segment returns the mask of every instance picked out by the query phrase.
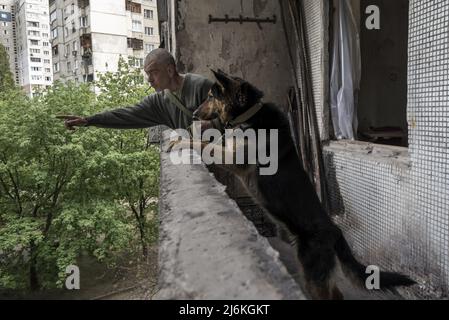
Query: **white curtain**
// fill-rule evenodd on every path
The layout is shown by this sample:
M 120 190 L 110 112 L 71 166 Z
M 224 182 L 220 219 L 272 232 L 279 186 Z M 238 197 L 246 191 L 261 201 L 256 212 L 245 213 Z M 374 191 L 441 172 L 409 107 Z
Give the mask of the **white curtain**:
M 330 93 L 331 110 L 333 123 L 335 134 L 338 139 L 348 139 L 353 140 L 356 138 L 358 125 L 357 116 L 357 98 L 360 87 L 361 67 L 360 39 L 359 32 L 359 28 L 353 13 L 349 0 L 333 0 L 336 7 L 334 14 L 334 34 L 331 72 Z

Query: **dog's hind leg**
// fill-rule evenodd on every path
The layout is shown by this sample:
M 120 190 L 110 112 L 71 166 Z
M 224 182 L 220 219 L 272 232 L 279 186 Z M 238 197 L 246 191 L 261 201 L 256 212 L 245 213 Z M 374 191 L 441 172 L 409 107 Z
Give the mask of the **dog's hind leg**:
M 312 299 L 329 300 L 339 300 L 343 299 L 343 295 L 335 284 L 334 277 L 336 266 L 336 258 L 335 253 L 330 243 L 319 241 L 316 239 L 309 239 L 305 240 L 301 239 L 298 246 L 298 258 L 303 267 L 306 281 L 306 288 Z

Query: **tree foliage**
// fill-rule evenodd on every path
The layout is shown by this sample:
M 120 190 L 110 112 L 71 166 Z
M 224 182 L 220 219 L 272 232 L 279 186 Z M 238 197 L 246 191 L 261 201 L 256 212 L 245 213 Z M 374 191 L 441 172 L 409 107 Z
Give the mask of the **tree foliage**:
M 139 244 L 145 254 L 147 246 L 156 239 L 156 208 L 158 192 L 159 162 L 158 148 L 147 143 L 147 130 L 111 130 L 92 128 L 81 128 L 74 133 L 67 131 L 55 116 L 61 114 L 91 115 L 106 109 L 134 104 L 150 92 L 138 70 L 132 70 L 121 59 L 118 72 L 104 74 L 96 84 L 101 93 L 96 97 L 90 84 L 56 83 L 39 97 L 31 100 L 22 93 L 15 90 L 0 94 L 0 287 L 9 288 L 37 289 L 60 286 L 64 283 L 66 266 L 75 264 L 82 254 L 90 254 L 102 261 L 112 263 L 119 252 Z

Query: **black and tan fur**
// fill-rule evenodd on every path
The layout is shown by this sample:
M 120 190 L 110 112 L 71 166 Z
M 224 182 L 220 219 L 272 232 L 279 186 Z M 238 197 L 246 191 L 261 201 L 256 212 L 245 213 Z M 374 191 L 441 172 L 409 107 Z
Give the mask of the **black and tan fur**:
M 259 165 L 223 165 L 223 168 L 235 174 L 244 183 L 251 178 L 257 187 L 257 193 L 252 193 L 253 198 L 268 212 L 271 217 L 289 231 L 297 240 L 296 248 L 298 259 L 302 265 L 306 282 L 306 290 L 313 299 L 339 299 L 344 298 L 335 284 L 333 276 L 338 258 L 344 272 L 349 278 L 354 279 L 360 287 L 365 287 L 366 273 L 366 267 L 357 261 L 354 257 L 349 246 L 340 229 L 330 218 L 327 212 L 323 208 L 307 175 L 303 169 L 290 134 L 289 124 L 285 115 L 276 105 L 269 103 L 264 103 L 263 108 L 254 116 L 245 123 L 245 128 L 260 129 L 278 129 L 279 135 L 279 165 L 278 172 L 272 176 L 265 176 L 259 175 Z M 194 115 L 197 119 L 210 120 L 219 117 L 223 124 L 227 124 L 229 120 L 234 119 L 262 100 L 263 93 L 247 82 L 239 78 L 231 77 L 220 71 L 213 71 L 218 82 L 213 86 L 209 93 L 209 98 L 197 110 Z M 381 289 L 392 289 L 396 286 L 409 286 L 415 282 L 400 274 L 388 272 L 381 272 L 380 277 Z M 222 153 L 234 151 L 222 149 Z M 205 146 L 204 142 L 194 142 Z M 192 147 L 189 143 L 184 147 Z

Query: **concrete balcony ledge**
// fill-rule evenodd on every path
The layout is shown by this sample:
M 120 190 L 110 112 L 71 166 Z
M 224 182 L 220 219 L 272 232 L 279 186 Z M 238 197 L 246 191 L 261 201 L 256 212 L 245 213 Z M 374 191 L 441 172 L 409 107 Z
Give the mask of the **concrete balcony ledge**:
M 260 236 L 252 223 L 243 215 L 235 202 L 229 198 L 225 191 L 226 187 L 219 183 L 204 165 L 175 165 L 171 162 L 169 154 L 162 150 L 161 156 L 159 255 L 159 292 L 154 299 L 255 300 L 290 300 L 305 299 L 301 290 L 279 259 L 279 253 L 272 248 L 266 238 Z M 169 131 L 165 131 L 163 135 L 162 149 L 166 149 Z M 189 155 L 199 157 L 192 150 Z

